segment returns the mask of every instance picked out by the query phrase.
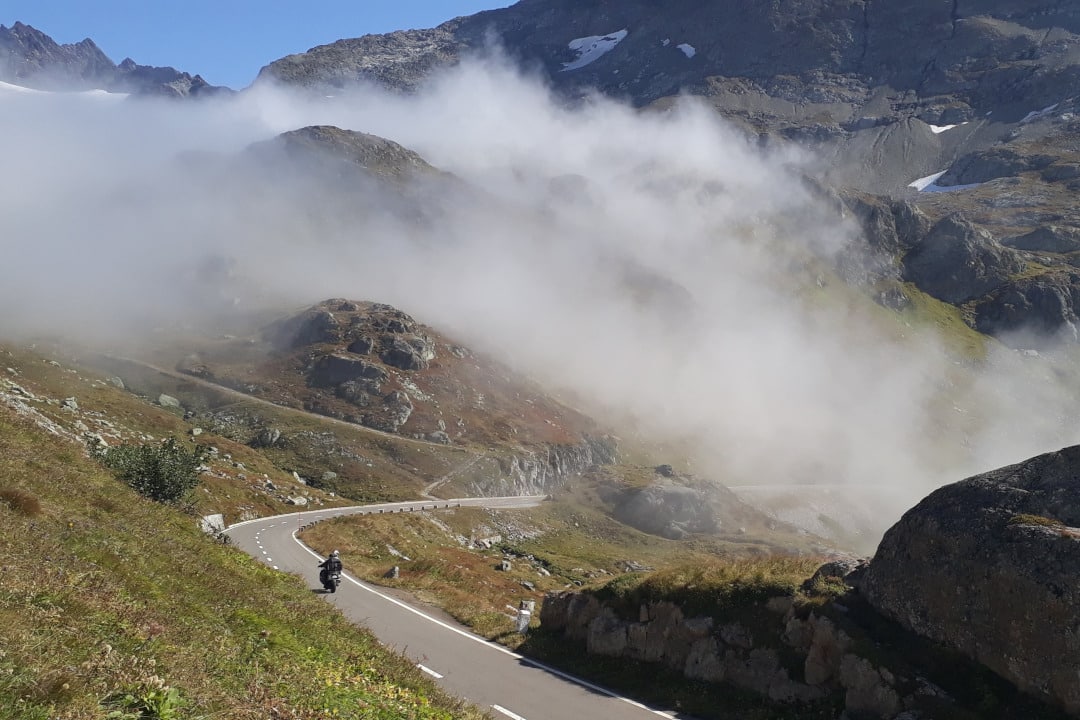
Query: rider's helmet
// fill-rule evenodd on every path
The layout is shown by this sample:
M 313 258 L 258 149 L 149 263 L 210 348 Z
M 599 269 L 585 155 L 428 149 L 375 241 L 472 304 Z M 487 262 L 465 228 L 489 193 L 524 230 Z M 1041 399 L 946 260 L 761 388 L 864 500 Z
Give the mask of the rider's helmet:
M 331 555 L 334 557 L 338 557 L 339 555 L 339 551 L 336 549 L 332 551 Z

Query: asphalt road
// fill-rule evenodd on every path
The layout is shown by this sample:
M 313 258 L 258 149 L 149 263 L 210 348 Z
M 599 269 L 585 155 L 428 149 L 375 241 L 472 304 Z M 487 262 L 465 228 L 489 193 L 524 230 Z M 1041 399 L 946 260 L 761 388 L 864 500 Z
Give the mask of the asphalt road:
M 384 644 L 413 659 L 422 670 L 432 676 L 451 693 L 481 707 L 490 709 L 493 716 L 521 720 L 564 720 L 569 717 L 596 720 L 631 720 L 661 717 L 674 718 L 680 716 L 650 708 L 526 658 L 474 634 L 453 622 L 436 618 L 346 574 L 337 592 L 323 596 L 339 607 L 345 616 L 368 627 Z M 319 588 L 317 563 L 323 559 L 294 537 L 303 525 L 340 515 L 414 511 L 454 506 L 505 508 L 535 506 L 542 497 L 515 497 L 511 498 L 477 498 L 382 504 L 300 512 L 238 523 L 226 529 L 233 543 L 275 569 L 300 574 L 314 589 Z

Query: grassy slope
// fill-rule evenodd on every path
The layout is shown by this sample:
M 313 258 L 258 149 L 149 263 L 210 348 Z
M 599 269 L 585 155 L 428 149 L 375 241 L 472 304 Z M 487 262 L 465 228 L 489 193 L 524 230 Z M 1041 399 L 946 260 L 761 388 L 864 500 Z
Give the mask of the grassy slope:
M 162 686 L 175 687 L 188 708 L 176 717 L 297 718 L 334 717 L 411 718 L 481 717 L 479 713 L 444 695 L 404 659 L 384 651 L 368 633 L 349 624 L 294 577 L 269 570 L 241 552 L 216 544 L 196 530 L 193 518 L 141 498 L 86 459 L 78 445 L 52 436 L 0 407 L 0 486 L 14 502 L 0 502 L 0 718 L 99 718 L 126 693 L 128 709 L 170 705 Z

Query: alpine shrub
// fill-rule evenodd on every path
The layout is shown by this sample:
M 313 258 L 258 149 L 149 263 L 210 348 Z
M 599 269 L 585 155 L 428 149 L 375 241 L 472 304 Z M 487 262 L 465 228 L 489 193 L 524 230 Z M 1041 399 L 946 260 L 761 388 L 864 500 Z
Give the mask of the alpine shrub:
M 160 502 L 175 502 L 181 500 L 197 486 L 199 479 L 199 469 L 208 453 L 206 446 L 194 445 L 189 449 L 174 438 L 169 438 L 156 445 L 134 445 L 128 444 L 112 447 L 92 449 L 92 453 L 121 480 L 145 496 Z

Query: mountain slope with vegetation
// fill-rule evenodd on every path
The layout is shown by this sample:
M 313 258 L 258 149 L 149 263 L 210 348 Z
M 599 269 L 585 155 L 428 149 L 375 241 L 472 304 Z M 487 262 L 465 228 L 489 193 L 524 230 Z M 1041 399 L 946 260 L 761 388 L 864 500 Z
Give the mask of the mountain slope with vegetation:
M 139 495 L 89 458 L 81 441 L 50 432 L 45 425 L 5 404 L 0 406 L 0 610 L 0 716 L 24 719 L 92 718 L 185 717 L 282 718 L 350 717 L 417 718 L 481 717 L 480 713 L 445 695 L 403 658 L 384 650 L 369 633 L 350 624 L 294 577 L 274 571 L 199 531 L 195 517 L 178 506 L 158 504 Z M 168 414 L 131 397 L 130 411 L 149 417 Z

